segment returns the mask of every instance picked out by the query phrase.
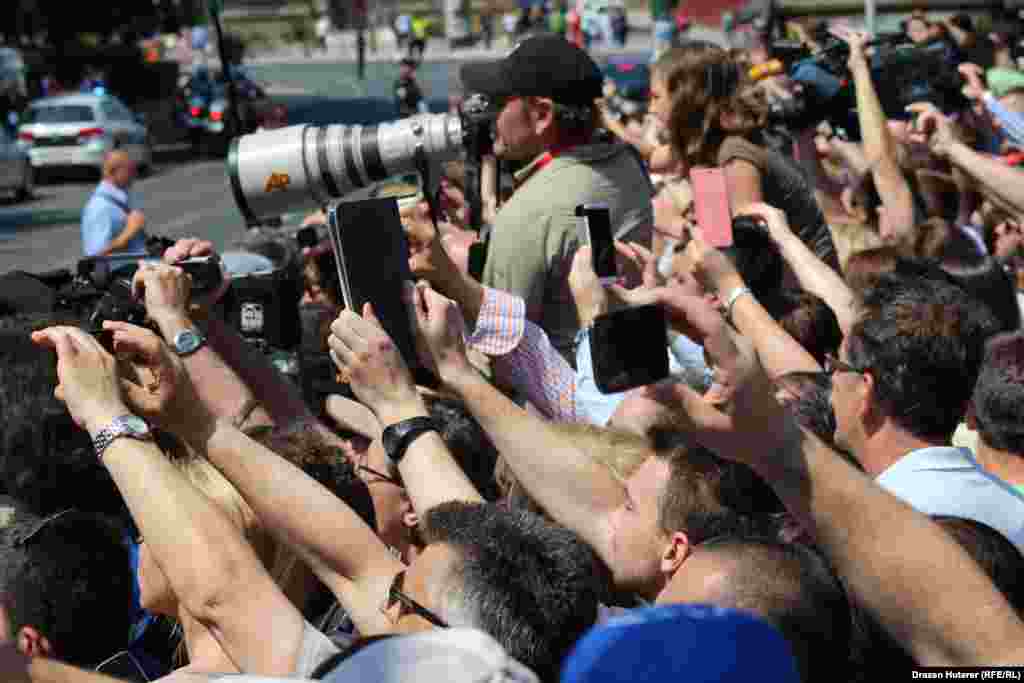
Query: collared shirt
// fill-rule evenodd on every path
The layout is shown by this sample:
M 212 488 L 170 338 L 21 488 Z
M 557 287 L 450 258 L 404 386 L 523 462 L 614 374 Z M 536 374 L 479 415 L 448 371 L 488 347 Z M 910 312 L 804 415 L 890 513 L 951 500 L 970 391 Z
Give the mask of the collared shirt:
M 984 105 L 998 122 L 1005 133 L 1007 138 L 1014 147 L 1020 148 L 1024 147 L 1024 115 L 1007 109 L 991 92 L 985 92 L 983 98 Z
M 909 453 L 878 475 L 876 482 L 883 488 L 924 514 L 950 516 L 972 520 L 985 524 L 999 532 L 1024 553 L 1024 497 L 1008 483 L 982 469 L 972 457 L 968 449 L 945 446 L 917 449 Z
M 94 256 L 106 248 L 108 244 L 124 231 L 129 213 L 137 208 L 133 199 L 127 192 L 104 179 L 99 185 L 90 198 L 84 208 L 81 223 L 81 232 L 83 247 L 83 253 L 87 256 Z M 145 251 L 145 236 L 141 231 L 122 251 Z
M 570 422 L 587 422 L 601 426 L 606 425 L 618 406 L 625 399 L 626 393 L 604 394 L 599 391 L 593 376 L 588 329 L 581 330 L 577 338 L 577 370 L 573 369 L 552 344 L 542 329 L 526 319 L 525 304 L 521 298 L 490 288 L 484 288 L 484 298 L 475 328 L 467 340 L 467 346 L 491 358 L 496 381 L 517 391 L 543 415 L 553 421 Z M 710 372 L 705 363 L 702 348 L 682 335 L 677 335 L 669 347 L 670 373 L 691 385 L 703 388 L 710 384 Z

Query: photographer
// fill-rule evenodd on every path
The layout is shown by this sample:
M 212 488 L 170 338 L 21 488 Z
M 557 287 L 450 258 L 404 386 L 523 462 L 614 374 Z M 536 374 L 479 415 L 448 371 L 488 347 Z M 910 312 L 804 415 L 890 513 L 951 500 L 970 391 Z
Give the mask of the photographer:
M 542 326 L 565 357 L 572 357 L 573 339 L 579 325 L 566 288 L 568 265 L 578 244 L 576 206 L 597 201 L 609 205 L 615 237 L 650 244 L 652 190 L 641 165 L 625 145 L 595 144 L 593 140 L 597 119 L 595 101 L 602 97 L 603 74 L 587 54 L 558 36 L 542 36 L 528 39 L 502 61 L 463 66 L 460 76 L 465 90 L 485 94 L 498 109 L 494 153 L 501 160 L 524 164 L 515 174 L 517 188 L 509 201 L 500 208 L 492 225 L 483 283 L 512 293 L 526 300 L 529 318 Z M 433 283 L 444 290 L 445 283 Z

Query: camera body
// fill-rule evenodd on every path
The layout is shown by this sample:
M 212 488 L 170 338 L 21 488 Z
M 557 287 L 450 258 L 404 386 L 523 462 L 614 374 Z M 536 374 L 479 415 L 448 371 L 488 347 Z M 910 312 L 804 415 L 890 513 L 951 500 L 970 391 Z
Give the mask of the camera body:
M 258 225 L 284 213 L 323 206 L 356 190 L 397 175 L 421 170 L 426 164 L 435 165 L 467 155 L 473 158 L 490 151 L 493 139 L 492 128 L 498 112 L 496 106 L 483 95 L 472 95 L 465 100 L 457 114 L 425 114 L 371 126 L 330 125 L 326 126 L 299 125 L 242 136 L 232 141 L 227 160 L 228 179 L 237 205 L 249 225 Z
M 853 78 L 847 66 L 849 46 L 833 36 L 814 54 L 803 48 L 787 42 L 773 44 L 773 54 L 784 63 L 788 74 L 800 87 L 795 103 L 778 104 L 770 109 L 769 118 L 772 123 L 785 126 L 792 130 L 800 130 L 827 121 L 850 141 L 860 141 L 860 135 Z M 960 91 L 963 85 L 962 77 L 946 59 L 940 44 L 920 46 L 908 43 L 901 33 L 881 37 L 872 43 L 876 53 L 869 59 L 872 78 L 886 117 L 890 119 L 907 119 L 906 106 L 916 101 L 930 101 L 944 111 L 952 111 L 967 105 Z

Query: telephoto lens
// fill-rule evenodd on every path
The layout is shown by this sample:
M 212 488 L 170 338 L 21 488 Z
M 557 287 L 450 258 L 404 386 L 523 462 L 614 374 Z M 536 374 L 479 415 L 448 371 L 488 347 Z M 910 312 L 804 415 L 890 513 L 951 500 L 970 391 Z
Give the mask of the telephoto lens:
M 453 160 L 462 154 L 465 135 L 462 117 L 456 114 L 425 114 L 374 126 L 330 125 L 326 126 L 298 125 L 242 136 L 232 141 L 227 160 L 229 181 L 236 203 L 249 225 L 257 225 L 286 213 L 318 207 L 358 189 L 397 175 L 416 171 L 419 158 L 435 163 Z

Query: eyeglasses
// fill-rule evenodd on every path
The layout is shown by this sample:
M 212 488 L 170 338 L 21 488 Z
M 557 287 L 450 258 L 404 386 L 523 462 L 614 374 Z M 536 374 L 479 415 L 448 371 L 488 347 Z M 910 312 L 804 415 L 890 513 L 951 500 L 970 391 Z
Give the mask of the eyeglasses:
M 397 573 L 389 589 L 387 599 L 380 609 L 386 616 L 396 604 L 401 604 L 405 609 L 435 626 L 441 628 L 450 628 L 447 623 L 433 612 L 416 601 L 402 591 L 401 587 L 404 583 L 406 571 L 404 570 Z
M 403 482 L 397 478 L 383 473 L 379 471 L 364 465 L 358 465 L 359 470 L 373 475 L 379 479 L 401 488 L 405 488 Z
M 871 368 L 854 366 L 839 359 L 835 356 L 831 354 L 826 354 L 825 357 L 824 369 L 825 373 L 831 376 L 838 372 L 847 372 L 859 374 L 864 374 Z

